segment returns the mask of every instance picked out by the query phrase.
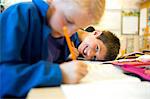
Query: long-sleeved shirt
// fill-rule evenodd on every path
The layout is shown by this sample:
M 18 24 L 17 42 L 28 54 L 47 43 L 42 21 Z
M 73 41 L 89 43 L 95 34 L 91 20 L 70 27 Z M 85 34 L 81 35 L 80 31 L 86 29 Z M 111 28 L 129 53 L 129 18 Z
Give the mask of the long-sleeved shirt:
M 61 84 L 62 80 L 62 74 L 58 63 L 60 63 L 66 60 L 67 56 L 69 55 L 69 51 L 67 47 L 66 42 L 63 38 L 56 39 L 51 36 L 51 30 L 47 23 L 46 19 L 46 15 L 49 5 L 42 0 L 33 0 L 33 2 L 20 3 L 13 5 L 0 14 L 0 97 L 25 97 L 31 88 L 37 87 L 48 86 L 57 86 Z M 77 34 L 75 34 L 71 37 L 77 46 L 79 42 Z

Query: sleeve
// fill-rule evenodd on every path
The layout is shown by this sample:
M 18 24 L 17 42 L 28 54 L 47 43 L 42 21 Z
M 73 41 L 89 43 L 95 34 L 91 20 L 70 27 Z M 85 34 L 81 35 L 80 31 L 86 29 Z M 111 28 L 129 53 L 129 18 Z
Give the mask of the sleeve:
M 61 71 L 58 64 L 54 64 L 46 61 L 41 60 L 36 63 L 32 64 L 29 64 L 23 61 L 21 61 L 21 49 L 27 36 L 28 20 L 26 15 L 21 13 L 21 12 L 25 11 L 23 6 L 23 10 L 17 7 L 12 7 L 7 9 L 4 13 L 0 14 L 0 97 L 10 97 L 8 96 L 17 97 L 24 97 L 28 93 L 30 89 L 34 87 L 45 86 L 55 86 L 60 85 L 62 80 L 62 76 Z

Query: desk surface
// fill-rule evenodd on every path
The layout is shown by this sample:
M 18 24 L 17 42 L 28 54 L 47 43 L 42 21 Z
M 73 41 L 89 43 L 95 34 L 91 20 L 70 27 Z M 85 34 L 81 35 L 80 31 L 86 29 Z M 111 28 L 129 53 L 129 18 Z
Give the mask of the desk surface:
M 114 65 L 106 64 L 104 65 L 97 62 L 88 62 L 88 74 L 81 80 L 80 84 L 69 85 L 69 84 L 62 85 L 61 87 L 44 88 L 32 89 L 29 93 L 27 98 L 30 99 L 43 99 L 41 98 L 48 99 L 101 99 L 99 98 L 104 99 L 150 99 L 150 82 L 141 82 L 138 78 L 125 75 L 119 68 L 112 66 Z
M 49 88 L 40 88 L 31 90 L 31 91 L 29 94 L 27 99 L 149 99 L 150 97 L 150 83 L 148 82 L 139 82 L 127 83 L 105 82 L 100 82 L 98 83 L 89 83 L 85 84 L 69 85 L 62 85 L 61 87 Z
M 62 91 L 60 87 L 53 87 L 49 88 L 36 88 L 30 91 L 29 95 L 28 95 L 27 99 L 66 99 L 66 98 Z

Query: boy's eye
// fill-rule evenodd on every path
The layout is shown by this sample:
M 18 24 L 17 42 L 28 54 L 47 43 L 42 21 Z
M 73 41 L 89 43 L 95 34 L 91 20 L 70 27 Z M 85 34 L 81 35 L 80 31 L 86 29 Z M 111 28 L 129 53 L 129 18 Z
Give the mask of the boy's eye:
M 67 23 L 72 24 L 73 24 L 75 23 L 71 21 L 67 19 L 66 18 Z
M 91 60 L 94 61 L 98 60 L 97 59 L 95 55 Z
M 97 53 L 99 49 L 98 47 L 98 45 L 95 50 Z

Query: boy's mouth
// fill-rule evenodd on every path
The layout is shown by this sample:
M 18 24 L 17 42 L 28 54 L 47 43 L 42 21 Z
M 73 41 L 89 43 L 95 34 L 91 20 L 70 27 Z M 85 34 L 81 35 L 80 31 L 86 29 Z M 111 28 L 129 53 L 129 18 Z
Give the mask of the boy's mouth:
M 88 55 L 87 54 L 87 47 L 89 46 L 85 46 L 85 48 L 84 48 L 82 53 L 83 53 L 84 56 Z

